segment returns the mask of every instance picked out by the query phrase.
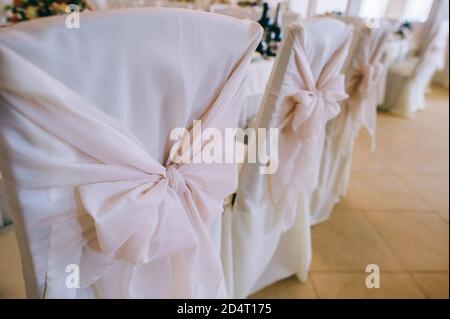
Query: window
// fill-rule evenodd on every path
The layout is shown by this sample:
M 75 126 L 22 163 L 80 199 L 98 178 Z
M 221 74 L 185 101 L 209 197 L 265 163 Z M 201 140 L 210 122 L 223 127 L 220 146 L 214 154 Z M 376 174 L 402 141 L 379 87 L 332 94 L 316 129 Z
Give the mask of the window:
M 348 0 L 331 0 L 333 1 L 327 0 L 318 0 L 316 5 L 315 12 L 317 15 L 334 12 L 346 12 L 348 3 Z
M 433 0 L 406 0 L 405 6 L 402 17 L 402 20 L 412 21 L 425 22 L 428 18 L 433 2 Z
M 309 0 L 291 0 L 289 3 L 289 9 L 293 12 L 297 13 L 298 14 L 303 18 L 307 17 L 308 11 Z
M 390 0 L 364 0 L 361 2 L 361 6 L 360 10 L 359 15 L 362 18 L 368 18 L 366 19 L 374 18 L 376 19 L 384 17 L 386 12 L 389 1 Z M 399 1 L 397 0 L 392 0 L 395 1 Z

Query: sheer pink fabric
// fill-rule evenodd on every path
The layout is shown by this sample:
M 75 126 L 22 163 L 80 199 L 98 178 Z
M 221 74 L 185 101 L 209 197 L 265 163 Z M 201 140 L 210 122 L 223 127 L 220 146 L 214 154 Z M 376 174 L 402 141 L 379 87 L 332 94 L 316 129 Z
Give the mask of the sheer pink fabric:
M 346 192 L 350 173 L 351 155 L 354 142 L 362 128 L 366 129 L 372 140 L 372 151 L 376 144 L 377 88 L 382 69 L 381 60 L 384 51 L 387 38 L 391 30 L 390 24 L 382 20 L 377 28 L 369 28 L 363 20 L 345 17 L 341 19 L 353 25 L 359 30 L 359 40 L 352 55 L 348 57 L 346 80 L 346 91 L 349 97 L 342 105 L 342 112 L 328 124 L 323 156 L 322 155 L 319 182 L 314 192 L 310 205 L 312 220 L 312 224 L 320 223 L 328 219 L 334 206 Z
M 380 20 L 378 26 L 373 28 L 366 27 L 365 21 L 356 18 L 344 17 L 343 21 L 349 23 L 362 30 L 360 41 L 348 66 L 346 85 L 346 91 L 349 96 L 348 100 L 343 104 L 343 111 L 336 120 L 330 126 L 330 133 L 332 136 L 340 133 L 343 137 L 338 148 L 342 154 L 350 155 L 353 142 L 361 129 L 365 128 L 371 137 L 372 143 L 372 150 L 375 150 L 376 140 L 376 126 L 377 100 L 376 89 L 382 73 L 383 67 L 381 61 L 385 48 L 387 39 L 391 31 L 390 23 L 386 21 Z
M 48 297 L 84 297 L 77 290 L 65 288 L 66 264 L 78 264 L 81 274 L 81 291 L 90 297 L 119 298 L 175 297 L 192 298 L 216 297 L 223 275 L 219 254 L 210 235 L 211 226 L 221 217 L 223 199 L 236 189 L 236 166 L 231 164 L 196 164 L 180 161 L 181 155 L 166 159 L 163 166 L 152 154 L 151 141 L 168 143 L 164 130 L 164 111 L 179 109 L 181 114 L 188 110 L 189 118 L 201 118 L 203 128 L 214 127 L 220 129 L 237 126 L 241 89 L 252 55 L 263 33 L 256 24 L 207 14 L 181 10 L 153 9 L 131 10 L 83 14 L 84 27 L 90 29 L 81 42 L 79 38 L 66 38 L 71 46 L 82 45 L 88 60 L 109 52 L 102 50 L 102 44 L 88 46 L 92 38 L 107 42 L 105 32 L 114 32 L 118 65 L 109 65 L 112 71 L 117 67 L 136 63 L 145 70 L 149 59 L 156 68 L 170 62 L 171 51 L 166 53 L 147 49 L 155 44 L 144 40 L 161 21 L 168 21 L 175 32 L 159 39 L 172 46 L 173 51 L 193 55 L 192 47 L 213 46 L 207 32 L 224 32 L 224 42 L 214 48 L 230 47 L 223 52 L 195 52 L 199 57 L 191 63 L 204 62 L 204 68 L 196 70 L 202 75 L 186 78 L 182 67 L 156 74 L 160 81 L 146 82 L 142 90 L 158 87 L 147 106 L 152 108 L 151 116 L 160 122 L 162 136 L 148 135 L 144 144 L 121 122 L 89 101 L 83 88 L 81 94 L 74 91 L 73 87 L 46 72 L 32 56 L 26 59 L 21 54 L 26 54 L 9 41 L 16 35 L 35 37 L 26 24 L 7 31 L 0 39 L 0 96 L 1 105 L 0 128 L 1 145 L 6 157 L 2 164 L 8 189 L 9 199 L 15 208 L 17 232 L 29 238 L 21 242 L 28 247 L 31 261 L 26 270 L 34 273 L 37 286 L 33 294 Z M 58 35 L 67 36 L 62 18 L 53 18 L 45 22 L 36 22 L 39 37 L 54 37 L 49 41 L 61 49 Z M 189 111 L 191 99 L 182 99 L 186 91 L 189 96 L 203 95 L 212 97 L 193 111 Z M 178 105 L 159 98 L 165 89 L 178 89 L 172 94 L 179 94 Z M 221 54 L 222 64 L 214 66 L 223 72 L 207 73 L 212 61 L 211 54 Z M 145 75 L 130 67 L 121 70 L 130 78 Z M 104 90 L 99 82 L 96 89 L 121 98 L 127 86 L 117 93 Z M 180 30 L 196 44 L 183 46 Z M 210 91 L 197 91 L 195 85 L 207 81 Z M 140 109 L 122 100 L 123 111 Z M 128 94 L 142 94 L 141 98 L 146 98 L 145 91 L 128 88 Z M 131 38 L 136 46 L 128 50 L 125 46 Z M 133 33 L 122 32 L 125 22 Z M 111 23 L 109 30 L 101 28 L 102 23 Z M 184 81 L 178 87 L 174 86 L 181 77 Z M 189 121 L 183 120 L 183 126 L 189 127 Z M 90 72 L 84 70 L 87 82 Z M 40 54 L 39 47 L 31 48 Z M 154 52 L 154 56 L 142 54 Z M 45 52 L 55 54 L 63 51 Z
M 338 102 L 346 97 L 344 89 L 344 78 L 340 73 L 347 54 L 352 36 L 353 28 L 333 19 L 314 19 L 289 28 L 277 57 L 255 125 L 259 128 L 279 128 L 279 164 L 277 172 L 273 175 L 261 175 L 259 164 L 245 163 L 240 174 L 237 194 L 234 206 L 226 208 L 223 218 L 222 258 L 229 292 L 233 298 L 244 298 L 254 291 L 281 279 L 297 274 L 306 280 L 311 255 L 309 214 L 304 211 L 302 206 L 305 202 L 305 193 L 316 184 L 326 123 L 340 112 Z M 270 160 L 277 160 L 274 155 Z
M 339 102 L 347 98 L 345 91 L 345 77 L 339 73 L 346 59 L 351 39 L 352 28 L 347 28 L 332 44 L 311 38 L 311 34 L 325 34 L 332 31 L 332 26 L 337 22 L 330 19 L 321 19 L 307 24 L 302 28 L 297 28 L 297 33 L 293 42 L 293 53 L 284 81 L 289 84 L 282 88 L 281 92 L 277 92 L 278 97 L 282 97 L 280 106 L 275 109 L 274 117 L 280 119 L 279 156 L 280 169 L 274 174 L 269 176 L 271 195 L 275 205 L 280 205 L 281 201 L 287 203 L 295 203 L 301 189 L 312 192 L 317 184 L 320 163 L 325 135 L 325 128 L 328 121 L 337 116 L 340 112 Z M 293 207 L 284 213 L 285 221 L 284 230 L 289 229 L 294 221 L 296 209 Z M 268 95 L 273 94 L 269 89 Z

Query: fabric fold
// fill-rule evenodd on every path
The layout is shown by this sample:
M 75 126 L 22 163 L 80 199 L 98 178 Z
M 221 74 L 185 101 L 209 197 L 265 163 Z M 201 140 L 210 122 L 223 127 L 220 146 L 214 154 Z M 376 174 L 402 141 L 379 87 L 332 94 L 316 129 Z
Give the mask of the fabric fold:
M 345 76 L 339 73 L 345 59 L 350 43 L 350 38 L 334 53 L 334 57 L 325 63 L 319 74 L 314 74 L 304 45 L 299 42 L 300 37 L 293 42 L 293 62 L 286 76 L 293 76 L 293 83 L 301 81 L 299 87 L 290 86 L 287 92 L 281 109 L 288 110 L 281 116 L 279 146 L 279 163 L 283 163 L 283 169 L 269 176 L 270 195 L 274 206 L 283 206 L 283 230 L 285 231 L 292 227 L 295 220 L 296 210 L 297 195 L 303 191 L 308 193 L 313 191 L 318 181 L 320 162 L 316 160 L 321 157 L 325 135 L 325 128 L 327 123 L 341 112 L 340 102 L 348 98 L 345 89 Z M 293 175 L 285 174 L 284 170 L 293 172 Z M 348 28 L 348 33 L 352 32 L 353 28 Z
M 25 217 L 27 231 L 35 231 L 40 228 L 49 228 L 48 252 L 41 262 L 37 275 L 52 273 L 70 259 L 80 265 L 82 288 L 91 287 L 102 297 L 172 297 L 199 298 L 214 297 L 223 278 L 222 266 L 209 232 L 212 223 L 218 220 L 223 210 L 223 199 L 235 190 L 237 178 L 235 165 L 216 163 L 191 163 L 191 149 L 187 161 L 176 162 L 171 158 L 163 165 L 150 155 L 142 143 L 121 123 L 31 61 L 0 42 L 0 77 L 7 81 L 0 81 L 0 96 L 5 119 L 0 119 L 2 140 L 8 147 L 9 156 L 17 160 L 12 167 L 14 171 L 8 182 L 10 188 L 25 189 L 34 193 L 46 188 L 47 203 L 41 196 L 41 205 L 56 210 Z M 238 112 L 240 91 L 253 53 L 263 33 L 256 24 L 224 18 L 223 24 L 240 24 L 239 30 L 246 32 L 244 49 L 233 57 L 233 65 L 213 101 L 201 113 L 200 119 L 204 128 L 212 127 L 220 129 L 237 124 Z M 125 14 L 138 15 L 166 13 L 184 23 L 210 19 L 202 13 L 150 9 L 142 11 L 124 10 Z M 74 201 L 74 207 L 68 207 L 69 214 L 63 216 L 64 207 L 52 208 L 52 196 L 67 197 L 66 202 Z M 59 288 L 59 281 L 48 292 L 61 298 L 74 296 L 74 292 Z M 32 148 L 26 135 L 34 131 L 42 144 Z M 52 154 L 55 148 L 64 150 L 67 157 Z M 86 217 L 89 222 L 81 224 L 78 219 Z M 102 14 L 120 17 L 120 12 Z M 61 273 L 48 276 L 60 280 Z M 56 188 L 67 191 L 63 196 Z M 190 131 L 183 139 L 193 137 Z M 23 80 L 23 74 L 27 74 L 27 80 Z M 205 142 L 194 140 L 192 144 Z M 111 284 L 119 280 L 118 286 Z

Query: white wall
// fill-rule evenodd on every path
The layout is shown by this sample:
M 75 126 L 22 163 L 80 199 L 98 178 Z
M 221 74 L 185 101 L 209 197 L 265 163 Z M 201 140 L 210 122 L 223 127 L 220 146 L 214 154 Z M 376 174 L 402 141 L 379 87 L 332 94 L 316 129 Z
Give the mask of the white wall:
M 402 16 L 404 8 L 406 4 L 406 0 L 390 0 L 388 6 L 386 14 L 386 17 L 392 19 L 398 19 Z
M 349 2 L 347 10 L 347 14 L 352 16 L 356 16 L 359 14 L 362 4 L 362 0 L 349 0 Z
M 311 0 L 290 0 L 289 3 L 289 9 L 294 12 L 300 15 L 301 17 L 302 18 L 306 18 L 308 15 L 308 9 L 310 1 Z

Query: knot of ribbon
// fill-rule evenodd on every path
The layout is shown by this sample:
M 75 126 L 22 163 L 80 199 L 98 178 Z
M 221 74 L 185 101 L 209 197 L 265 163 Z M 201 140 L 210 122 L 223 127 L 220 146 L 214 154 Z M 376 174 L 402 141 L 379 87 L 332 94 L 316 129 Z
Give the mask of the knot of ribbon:
M 82 203 L 85 209 L 93 218 L 95 222 L 98 243 L 102 252 L 111 259 L 122 259 L 137 265 L 150 262 L 196 245 L 197 240 L 194 231 L 187 225 L 191 222 L 181 201 L 182 195 L 189 190 L 184 177 L 179 168 L 174 165 L 170 165 L 159 173 L 150 174 L 146 173 L 144 179 L 128 179 L 117 181 L 97 183 L 81 186 L 79 190 Z M 166 234 L 177 234 L 172 239 L 168 238 Z M 196 198 L 201 198 L 202 194 L 195 194 Z
M 188 190 L 184 177 L 180 171 L 173 165 L 169 165 L 166 170 L 166 178 L 168 179 L 169 185 L 176 193 L 180 195 L 187 191 Z
M 324 85 L 310 89 L 303 89 L 294 94 L 292 97 L 296 104 L 292 121 L 292 130 L 298 135 L 300 135 L 305 138 L 312 138 L 316 135 L 317 131 L 323 124 L 322 118 L 326 122 L 337 115 L 340 111 L 339 101 L 346 99 L 348 97 L 345 93 L 345 80 L 344 76 L 338 76 L 327 81 Z
M 383 67 L 381 63 L 370 63 L 354 69 L 349 79 L 348 92 L 359 99 L 364 97 L 367 94 L 368 90 L 373 89 L 376 84 L 381 76 Z

